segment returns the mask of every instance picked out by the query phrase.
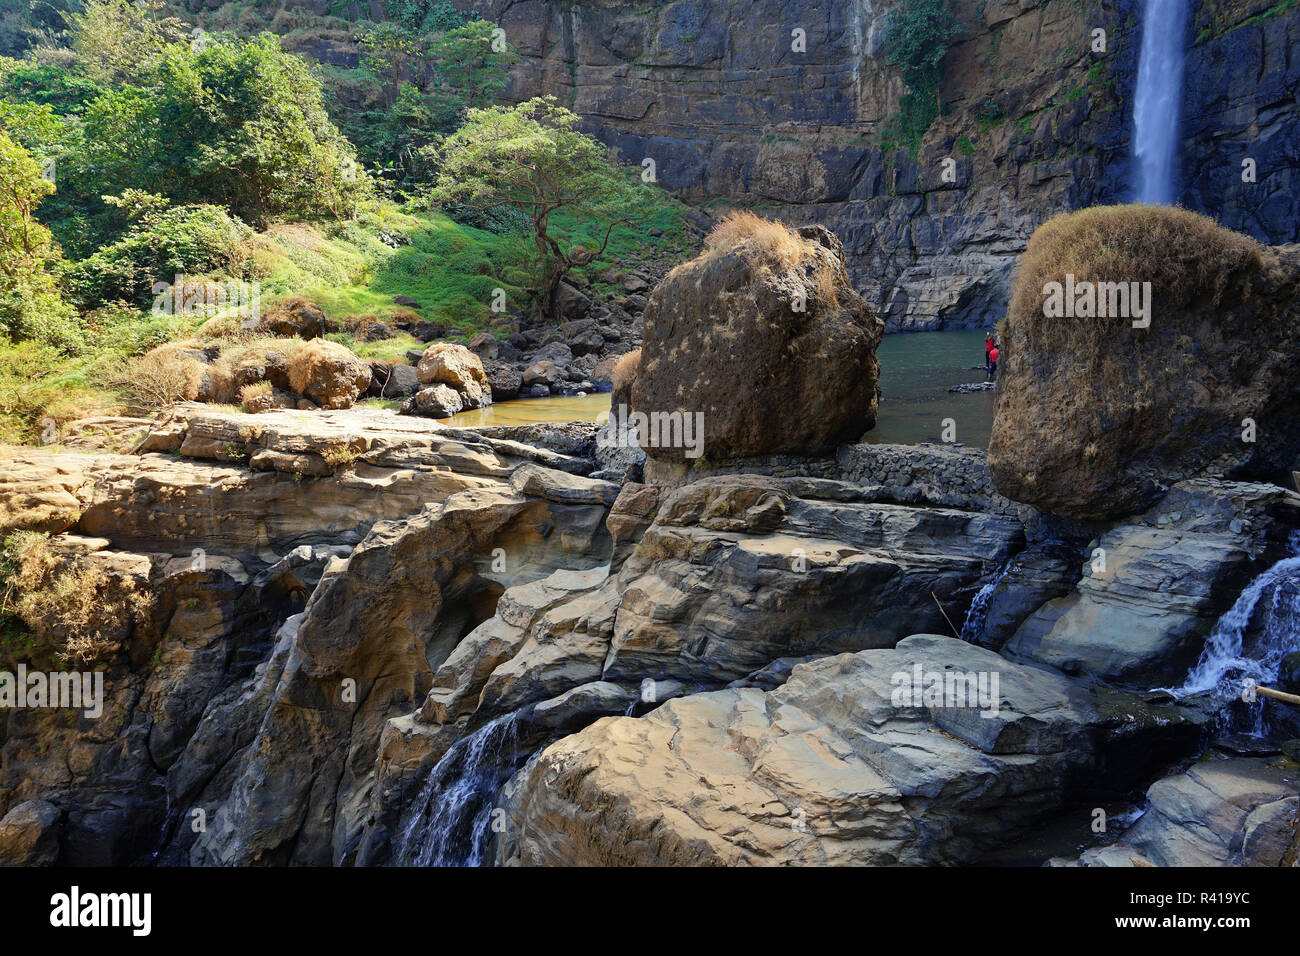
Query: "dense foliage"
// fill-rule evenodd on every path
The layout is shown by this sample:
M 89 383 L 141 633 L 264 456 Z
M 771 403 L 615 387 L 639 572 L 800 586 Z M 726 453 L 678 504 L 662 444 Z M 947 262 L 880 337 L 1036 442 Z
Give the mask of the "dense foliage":
M 548 100 L 508 109 L 495 106 L 515 57 L 497 28 L 445 0 L 390 0 L 384 23 L 357 23 L 348 31 L 363 60 L 356 69 L 310 64 L 285 49 L 260 15 L 200 27 L 175 15 L 195 7 L 156 0 L 52 0 L 18 18 L 0 10 L 0 26 L 19 25 L 21 39 L 0 56 L 0 442 L 48 440 L 53 425 L 130 406 L 132 371 L 155 346 L 236 348 L 251 336 L 249 316 L 290 296 L 306 296 L 328 316 L 329 336 L 368 358 L 395 359 L 419 343 L 404 331 L 369 342 L 352 333 L 392 318 L 430 320 L 464 339 L 487 327 L 504 331 L 500 292 L 512 312 L 550 305 L 560 276 L 585 265 L 591 279 L 647 240 L 626 225 L 634 216 L 652 215 L 661 235 L 680 235 L 680 217 L 659 191 L 633 182 L 597 142 L 575 131 L 576 116 Z M 542 168 L 550 178 L 540 204 L 526 201 L 519 172 Z M 398 296 L 422 303 L 418 314 L 394 302 Z
M 894 143 L 915 148 L 922 135 L 943 108 L 939 93 L 940 65 L 952 41 L 963 29 L 945 0 L 905 0 L 891 16 L 885 34 L 887 61 L 898 69 L 908 89 L 886 135 Z

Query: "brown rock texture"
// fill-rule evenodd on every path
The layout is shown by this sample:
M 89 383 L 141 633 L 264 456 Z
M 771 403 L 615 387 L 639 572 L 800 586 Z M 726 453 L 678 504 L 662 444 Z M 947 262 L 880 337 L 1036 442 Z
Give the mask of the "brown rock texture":
M 743 214 L 714 230 L 701 256 L 674 269 L 652 293 L 645 314 L 641 359 L 632 392 L 633 410 L 651 416 L 682 413 L 685 424 L 703 423 L 703 458 L 721 460 L 779 453 L 816 454 L 859 436 L 876 423 L 879 365 L 874 353 L 883 336 L 883 325 L 849 284 L 837 238 L 819 226 L 796 232 Z M 641 444 L 652 458 L 671 460 L 699 457 L 688 443 L 642 433 Z
M 1206 474 L 1270 479 L 1300 454 L 1300 375 L 1300 256 L 1295 249 L 1271 249 L 1184 210 L 1133 205 L 1094 208 L 1058 217 L 1035 232 L 1020 266 L 1006 323 L 998 379 L 998 400 L 989 453 L 989 468 L 999 493 L 1051 513 L 1077 519 L 1102 519 L 1132 514 L 1152 504 L 1173 482 Z M 1071 284 L 1117 284 L 1130 294 L 1149 282 L 1148 316 L 1115 315 L 1121 300 L 1105 297 L 1110 316 L 1045 316 L 1048 283 Z
M 348 409 L 370 385 L 371 375 L 369 366 L 343 345 L 320 339 L 313 339 L 302 347 L 291 359 L 289 370 L 290 382 L 294 390 L 322 407 L 333 409 Z
M 446 384 L 465 394 L 471 400 L 480 399 L 484 393 L 490 394 L 490 386 L 480 358 L 464 346 L 455 343 L 437 342 L 427 347 L 417 366 L 417 377 L 422 384 Z

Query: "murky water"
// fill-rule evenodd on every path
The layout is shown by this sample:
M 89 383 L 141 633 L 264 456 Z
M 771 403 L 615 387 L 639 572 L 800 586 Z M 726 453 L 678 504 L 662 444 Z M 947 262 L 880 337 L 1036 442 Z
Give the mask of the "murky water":
M 869 442 L 910 444 L 944 440 L 945 420 L 951 418 L 956 442 L 987 449 L 994 415 L 994 390 L 955 395 L 947 391 L 951 385 L 984 382 L 984 332 L 979 330 L 951 331 L 896 334 L 886 336 L 877 353 L 881 363 L 881 396 L 877 425 L 865 436 Z
M 984 332 L 976 330 L 887 335 L 878 351 L 881 364 L 881 400 L 877 425 L 865 438 L 874 443 L 913 443 L 944 440 L 945 420 L 951 419 L 957 442 L 986 449 L 994 413 L 994 394 L 991 390 L 962 395 L 947 392 L 954 384 L 980 382 L 986 377 L 982 369 L 972 371 L 971 366 L 982 365 Z M 517 425 L 544 422 L 594 420 L 611 407 L 609 393 L 575 397 L 553 397 L 495 404 L 484 409 L 465 412 L 446 420 L 446 424 L 457 426 Z
M 522 400 L 494 404 L 486 408 L 462 412 L 445 420 L 445 424 L 459 427 L 482 426 L 509 426 L 549 422 L 594 421 L 603 413 L 610 412 L 610 393 L 597 393 L 581 397 L 552 396 L 547 398 Z

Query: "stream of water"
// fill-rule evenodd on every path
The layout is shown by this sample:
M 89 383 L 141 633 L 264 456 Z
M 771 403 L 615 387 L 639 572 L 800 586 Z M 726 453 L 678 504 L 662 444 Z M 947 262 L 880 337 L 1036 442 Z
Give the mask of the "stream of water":
M 513 772 L 526 760 L 533 750 L 519 746 L 519 711 L 497 718 L 457 741 L 428 773 L 418 795 L 407 810 L 394 844 L 394 862 L 408 866 L 481 866 L 485 861 L 491 833 L 492 799 Z
M 1200 658 L 1183 685 L 1171 691 L 1178 697 L 1209 692 L 1225 702 L 1240 698 L 1244 681 L 1266 686 L 1274 685 L 1279 675 L 1282 659 L 1288 654 L 1300 650 L 1300 637 L 1295 624 L 1300 621 L 1300 531 L 1290 541 L 1292 555 L 1276 563 L 1249 583 L 1228 611 L 1221 616 L 1206 642 Z M 1235 729 L 1257 734 L 1262 733 L 1262 701 L 1248 706 L 1246 719 L 1234 721 Z

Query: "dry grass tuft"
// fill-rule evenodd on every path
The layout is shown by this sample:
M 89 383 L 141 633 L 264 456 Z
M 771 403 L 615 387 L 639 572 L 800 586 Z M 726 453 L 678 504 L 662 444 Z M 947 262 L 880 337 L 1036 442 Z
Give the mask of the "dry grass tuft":
M 642 354 L 642 350 L 638 348 L 619 357 L 614 366 L 611 373 L 611 380 L 614 391 L 622 393 L 635 382 L 639 369 Z
M 51 551 L 46 535 L 34 532 L 18 532 L 3 540 L 4 557 L 10 569 L 0 593 L 0 615 L 17 616 L 39 636 L 58 661 L 86 667 L 107 660 L 129 634 L 135 622 L 148 618 L 154 600 L 134 577 L 127 575 L 112 575 L 83 556 L 60 556 Z
M 141 356 L 127 359 L 109 373 L 110 383 L 123 390 L 133 402 L 146 409 L 158 409 L 180 401 L 195 399 L 199 395 L 204 369 L 203 363 L 185 352 L 193 347 L 192 343 L 182 341 L 163 344 Z
M 1251 238 L 1221 227 L 1210 218 L 1176 207 L 1133 204 L 1093 207 L 1053 217 L 1031 236 L 1015 274 L 1007 317 L 998 326 L 1004 362 L 1018 362 L 1017 355 L 1055 356 L 1056 374 L 1073 394 L 1126 395 L 1135 409 L 1154 401 L 1162 375 L 1145 364 L 1158 352 L 1129 347 L 1154 337 L 1163 342 L 1162 349 L 1193 350 L 1196 346 L 1187 316 L 1197 312 L 1208 316 L 1221 302 L 1248 298 L 1254 276 L 1277 265 L 1274 253 Z M 1053 281 L 1065 285 L 1067 275 L 1076 283 L 1150 283 L 1147 328 L 1133 328 L 1134 315 L 1046 316 L 1044 287 Z M 1125 361 L 1115 360 L 1116 353 L 1130 357 Z
M 826 256 L 818 243 L 803 237 L 781 221 L 764 219 L 750 212 L 741 210 L 729 213 L 706 235 L 701 258 L 705 259 L 735 251 L 746 256 L 769 272 L 790 272 L 813 261 L 812 271 L 806 277 L 811 286 L 809 308 L 814 305 L 832 311 L 839 309 L 838 288 L 848 280 L 842 267 L 832 261 L 834 257 Z
M 764 219 L 750 212 L 741 210 L 728 214 L 709 232 L 704 241 L 704 254 L 708 256 L 721 254 L 746 246 L 760 253 L 769 264 L 778 269 L 787 270 L 801 262 L 815 251 L 816 245 L 799 236 L 786 225 L 778 221 Z
M 259 381 L 241 387 L 239 393 L 240 403 L 244 410 L 251 413 L 260 412 L 271 407 L 270 399 L 273 389 L 272 384 L 268 381 Z
M 1217 304 L 1229 288 L 1239 288 L 1244 278 L 1265 268 L 1266 250 L 1255 240 L 1221 227 L 1208 217 L 1175 207 L 1134 204 L 1093 207 L 1052 217 L 1033 234 L 1019 263 L 1013 284 L 1009 313 L 1013 325 L 1039 346 L 1092 352 L 1111 329 L 1132 325 L 1125 317 L 1048 317 L 1043 314 L 1045 284 L 1073 275 L 1075 282 L 1151 282 L 1153 322 L 1158 321 L 1160 313 L 1181 309 L 1195 302 Z

